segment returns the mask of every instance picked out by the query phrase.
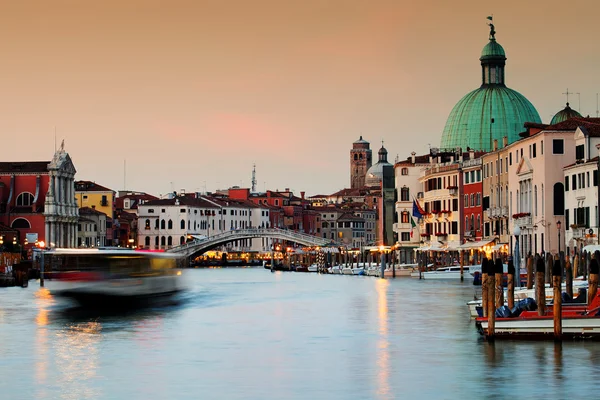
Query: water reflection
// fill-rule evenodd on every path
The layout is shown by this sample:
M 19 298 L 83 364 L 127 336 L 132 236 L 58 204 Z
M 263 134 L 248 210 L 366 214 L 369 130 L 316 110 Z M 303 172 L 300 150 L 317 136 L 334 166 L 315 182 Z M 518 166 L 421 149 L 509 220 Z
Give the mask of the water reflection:
M 389 281 L 384 279 L 377 279 L 375 284 L 376 288 L 378 303 L 378 324 L 379 338 L 377 344 L 377 383 L 377 394 L 379 397 L 386 398 L 390 395 L 390 387 L 389 383 L 390 371 L 389 337 L 388 326 L 388 297 Z
M 47 379 L 49 358 L 48 351 L 49 331 L 47 326 L 49 322 L 49 309 L 54 303 L 53 297 L 48 289 L 41 288 L 35 292 L 34 297 L 38 312 L 35 318 L 35 322 L 37 326 L 34 348 L 36 352 L 37 358 L 34 369 L 34 374 L 37 385 L 37 397 L 46 398 L 45 388 L 47 384 Z

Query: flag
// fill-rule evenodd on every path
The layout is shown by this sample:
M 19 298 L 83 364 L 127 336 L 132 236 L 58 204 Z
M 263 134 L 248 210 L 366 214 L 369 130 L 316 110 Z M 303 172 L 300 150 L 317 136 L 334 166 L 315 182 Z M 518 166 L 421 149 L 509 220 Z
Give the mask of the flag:
M 422 218 L 425 213 L 425 211 L 423 210 L 415 199 L 413 199 L 413 205 L 412 216 L 418 218 Z
M 493 17 L 491 16 L 487 16 L 487 19 L 491 21 L 493 20 Z
M 412 239 L 413 235 L 413 231 L 416 226 L 416 225 L 413 218 L 411 218 L 411 225 L 410 236 Z

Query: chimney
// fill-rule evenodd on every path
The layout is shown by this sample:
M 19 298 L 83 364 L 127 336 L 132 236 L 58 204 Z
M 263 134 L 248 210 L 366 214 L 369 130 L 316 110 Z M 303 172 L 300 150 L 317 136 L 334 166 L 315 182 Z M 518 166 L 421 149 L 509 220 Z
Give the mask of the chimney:
M 415 164 L 416 157 L 416 153 L 414 151 L 412 152 L 411 153 L 411 163 L 414 164 Z
M 493 151 L 497 151 L 498 149 L 498 140 L 496 139 L 494 139 L 493 144 Z
M 505 136 L 503 138 L 503 148 L 507 147 L 508 145 L 508 138 L 509 137 Z
M 474 150 L 470 150 L 469 153 L 469 159 L 472 160 L 475 158 L 475 152 Z
M 304 200 L 305 198 L 305 191 L 301 191 L 300 193 L 301 195 L 301 199 Z

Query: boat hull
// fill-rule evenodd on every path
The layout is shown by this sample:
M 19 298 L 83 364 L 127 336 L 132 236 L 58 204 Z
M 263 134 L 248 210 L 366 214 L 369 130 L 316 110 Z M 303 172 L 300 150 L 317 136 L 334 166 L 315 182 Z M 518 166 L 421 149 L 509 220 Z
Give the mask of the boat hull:
M 554 323 L 552 317 L 541 317 L 539 318 L 518 318 L 496 319 L 495 322 L 494 338 L 499 339 L 545 340 L 554 340 Z M 592 316 L 580 316 L 576 317 L 563 317 L 562 322 L 562 339 L 585 340 L 600 340 L 600 317 Z M 488 320 L 477 320 L 477 327 L 480 334 L 487 338 Z

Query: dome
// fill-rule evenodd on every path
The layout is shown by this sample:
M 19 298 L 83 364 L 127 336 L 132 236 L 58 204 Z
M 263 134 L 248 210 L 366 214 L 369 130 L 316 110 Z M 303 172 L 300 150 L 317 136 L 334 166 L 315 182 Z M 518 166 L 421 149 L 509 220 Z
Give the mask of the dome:
M 379 157 L 379 161 L 368 169 L 365 179 L 365 186 L 379 186 L 383 179 L 384 173 L 384 167 L 389 166 L 394 167 L 387 160 L 387 150 L 382 146 L 378 152 Z
M 453 108 L 448 118 L 442 135 L 441 148 L 452 149 L 459 147 L 464 148 L 469 147 L 476 150 L 490 151 L 493 147 L 493 140 L 497 139 L 498 143 L 502 143 L 502 138 L 507 136 L 509 144 L 519 139 L 519 133 L 523 131 L 524 122 L 534 122 L 541 123 L 540 117 L 534 106 L 522 95 L 516 91 L 504 86 L 488 85 L 490 86 L 481 87 L 465 95 Z
M 471 148 L 475 150 L 492 151 L 494 140 L 501 144 L 503 138 L 507 136 L 509 144 L 517 140 L 525 122 L 541 123 L 540 117 L 536 109 L 525 97 L 515 90 L 505 87 L 505 64 L 506 58 L 504 48 L 496 41 L 494 25 L 490 24 L 489 42 L 483 48 L 480 59 L 482 70 L 482 85 L 464 96 L 454 107 L 450 113 L 443 131 L 440 147 L 444 149 Z
M 480 60 L 489 58 L 504 57 L 505 59 L 506 55 L 502 46 L 494 40 L 490 40 L 488 44 L 483 48 L 481 55 Z
M 562 110 L 555 114 L 550 123 L 552 125 L 559 123 L 571 118 L 576 117 L 582 117 L 580 113 L 570 108 L 569 104 L 567 101 L 566 106 L 566 107 Z

